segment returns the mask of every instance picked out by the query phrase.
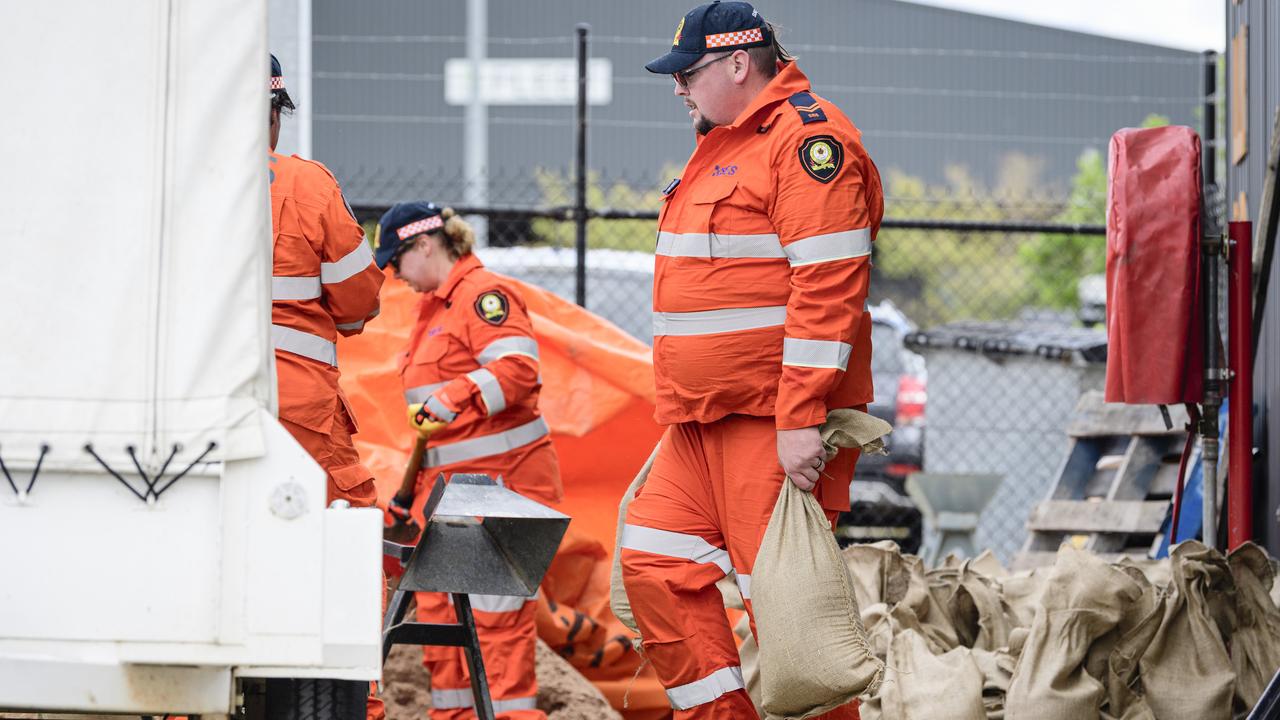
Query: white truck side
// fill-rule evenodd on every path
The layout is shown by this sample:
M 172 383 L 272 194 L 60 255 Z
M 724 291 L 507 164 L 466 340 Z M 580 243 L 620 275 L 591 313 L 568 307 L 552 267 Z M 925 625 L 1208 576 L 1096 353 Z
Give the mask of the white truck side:
M 265 0 L 68 0 L 0 3 L 0 96 L 0 190 L 6 222 L 0 223 L 0 462 L 0 709 L 217 716 L 237 712 L 247 678 L 319 678 L 366 682 L 380 678 L 381 516 L 376 510 L 325 508 L 325 474 L 275 420 L 274 359 L 269 337 L 272 252 L 267 164 L 268 61 Z

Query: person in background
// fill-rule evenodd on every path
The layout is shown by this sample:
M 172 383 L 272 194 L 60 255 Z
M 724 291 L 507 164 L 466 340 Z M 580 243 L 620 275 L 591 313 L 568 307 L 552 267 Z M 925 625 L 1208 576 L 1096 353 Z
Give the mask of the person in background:
M 422 295 L 417 322 L 398 361 L 411 425 L 430 437 L 418 482 L 420 503 L 428 493 L 421 489 L 442 473 L 447 479 L 455 472 L 488 474 L 515 492 L 547 505 L 560 502 L 562 495 L 558 458 L 537 405 L 541 385 L 538 348 L 523 298 L 514 284 L 488 271 L 472 250 L 475 232 L 452 210 L 427 202 L 403 202 L 392 207 L 381 218 L 375 239 L 377 267 L 392 266 L 396 277 Z M 546 715 L 537 708 L 535 597 L 470 595 L 496 716 L 510 720 L 545 720 Z M 435 720 L 474 718 L 472 690 L 461 648 L 425 647 L 424 662 L 432 676 L 431 717 Z M 423 622 L 457 622 L 444 593 L 417 593 L 418 619 Z M 409 509 L 392 505 L 390 511 L 405 517 Z
M 336 348 L 337 335 L 357 335 L 379 312 L 379 292 L 385 276 L 374 263 L 373 253 L 363 231 L 346 202 L 334 176 L 320 162 L 275 153 L 283 116 L 296 108 L 287 91 L 279 61 L 271 55 L 270 150 L 268 157 L 273 239 L 272 313 L 271 338 L 275 349 L 278 390 L 279 421 L 327 473 L 327 505 L 342 501 L 353 507 L 375 506 L 377 493 L 372 473 L 364 466 L 351 438 L 358 426 L 340 387 Z M 375 720 L 385 717 L 382 700 L 370 695 L 367 718 Z

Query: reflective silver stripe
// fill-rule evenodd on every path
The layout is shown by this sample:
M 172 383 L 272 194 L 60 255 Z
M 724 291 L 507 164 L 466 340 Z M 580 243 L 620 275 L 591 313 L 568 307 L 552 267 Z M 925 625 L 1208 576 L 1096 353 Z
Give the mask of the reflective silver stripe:
M 478 387 L 486 407 L 486 415 L 492 416 L 497 414 L 506 408 L 505 396 L 497 378 L 492 372 L 485 368 L 481 368 L 465 374 Z
M 429 448 L 424 456 L 424 467 L 430 468 L 500 454 L 529 444 L 547 435 L 550 431 L 544 419 L 540 417 L 528 423 L 502 432 Z
M 361 242 L 358 246 L 338 261 L 330 263 L 321 263 L 321 281 L 325 284 L 332 284 L 339 283 L 353 276 L 367 268 L 373 261 L 373 254 L 367 242 Z
M 521 610 L 527 602 L 534 602 L 534 597 L 476 594 L 470 594 L 469 598 L 473 609 L 490 613 L 513 612 Z
M 536 361 L 539 359 L 537 343 L 535 339 L 528 337 L 513 336 L 499 339 L 489 344 L 476 356 L 477 362 L 483 365 L 500 358 L 511 355 L 521 355 L 529 357 Z
M 668 689 L 667 693 L 671 706 L 678 710 L 684 710 L 713 701 L 726 693 L 745 688 L 741 668 L 737 666 L 733 666 L 720 669 L 701 679 L 687 684 Z
M 455 419 L 457 414 L 446 407 L 436 395 L 432 395 L 425 401 L 427 409 L 446 422 L 450 422 Z
M 272 276 L 272 300 L 305 300 L 319 298 L 321 294 L 321 282 L 319 276 Z
M 533 601 L 543 596 L 539 587 L 532 596 L 511 596 L 514 597 L 520 597 L 528 601 Z M 446 594 L 446 601 L 450 606 L 454 605 L 453 594 Z M 505 487 L 505 483 L 500 475 L 496 481 L 499 487 Z M 468 597 L 473 600 L 479 595 L 474 594 L 469 594 Z M 509 597 L 507 596 L 502 596 L 490 595 L 484 597 Z
M 271 339 L 275 349 L 291 353 L 331 365 L 336 367 L 336 345 L 326 339 L 295 329 L 273 324 L 271 328 Z
M 800 339 L 787 337 L 783 341 L 783 365 L 845 370 L 852 351 L 850 344 L 839 341 Z
M 653 312 L 653 330 L 655 336 L 688 336 L 732 332 L 784 325 L 786 318 L 786 305 L 749 308 L 736 308 L 678 313 L 666 312 Z
M 869 227 L 855 230 L 814 236 L 798 240 L 783 247 L 792 267 L 865 256 L 871 254 L 871 237 Z
M 772 258 L 781 259 L 786 257 L 777 234 L 732 235 L 712 233 L 681 233 L 659 232 L 656 251 L 657 255 L 676 257 L 721 258 Z
M 528 696 L 530 697 L 517 698 L 502 700 L 493 700 L 492 704 L 495 714 L 520 710 L 537 710 L 536 696 Z
M 437 390 L 448 384 L 445 382 L 441 382 L 418 386 L 405 390 L 404 397 L 407 404 L 417 404 L 426 402 L 429 397 Z
M 743 599 L 745 600 L 749 600 L 751 596 L 751 575 L 747 574 L 743 574 L 735 572 L 736 581 Z
M 431 690 L 432 708 L 447 709 L 459 709 L 470 708 L 474 706 L 473 692 L 469 689 L 459 689 Z M 500 700 L 495 699 L 491 700 L 493 711 L 497 714 L 522 710 L 536 710 L 536 696 L 529 696 Z
M 716 565 L 727 574 L 731 568 L 728 552 L 711 544 L 700 536 L 673 532 L 635 525 L 625 524 L 620 547 L 660 555 L 688 560 L 698 563 L 710 563 Z
M 469 708 L 474 706 L 474 699 L 471 688 L 457 689 L 431 689 L 432 708 L 451 709 Z
M 361 330 L 366 322 L 375 318 L 380 314 L 380 307 L 375 310 L 363 320 L 351 323 L 341 323 L 335 326 L 340 330 Z

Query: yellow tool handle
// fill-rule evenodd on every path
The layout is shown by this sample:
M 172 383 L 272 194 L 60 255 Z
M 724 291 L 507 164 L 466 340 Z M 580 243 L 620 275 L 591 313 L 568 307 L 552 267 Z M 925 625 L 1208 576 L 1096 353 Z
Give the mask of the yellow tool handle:
M 400 487 L 395 496 L 397 502 L 406 507 L 412 504 L 417 477 L 421 466 L 427 443 L 427 435 L 419 433 L 416 438 Z

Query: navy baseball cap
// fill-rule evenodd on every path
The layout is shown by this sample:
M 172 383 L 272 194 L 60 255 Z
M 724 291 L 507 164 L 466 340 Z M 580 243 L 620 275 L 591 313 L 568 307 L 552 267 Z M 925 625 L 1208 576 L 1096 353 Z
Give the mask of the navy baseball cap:
M 381 216 L 375 234 L 375 263 L 380 269 L 384 269 L 396 255 L 402 244 L 420 234 L 437 231 L 443 228 L 442 208 L 432 203 L 421 201 L 397 203 Z
M 272 92 L 285 90 L 284 78 L 281 64 L 274 54 L 270 54 L 271 66 L 271 72 L 270 89 Z
M 741 49 L 771 44 L 773 37 L 764 19 L 748 2 L 723 2 L 717 1 L 698 6 L 685 15 L 678 24 L 671 51 L 644 66 L 648 71 L 658 74 L 671 74 L 687 69 L 706 53 Z

